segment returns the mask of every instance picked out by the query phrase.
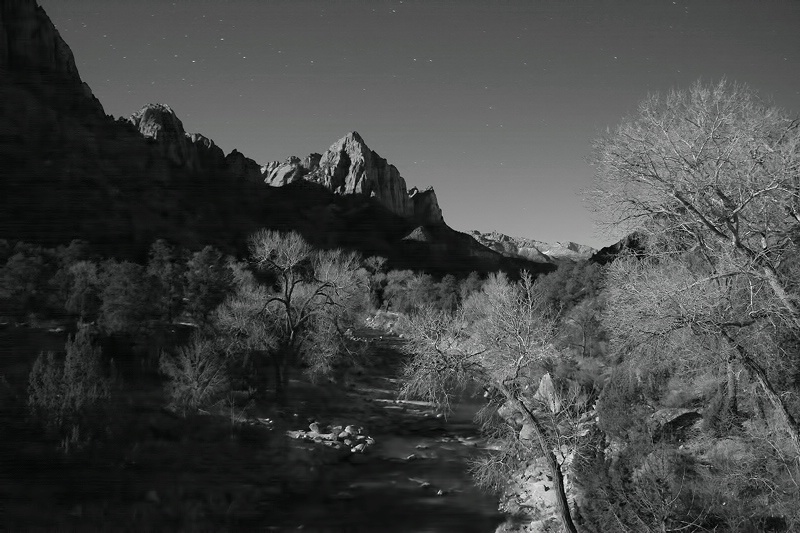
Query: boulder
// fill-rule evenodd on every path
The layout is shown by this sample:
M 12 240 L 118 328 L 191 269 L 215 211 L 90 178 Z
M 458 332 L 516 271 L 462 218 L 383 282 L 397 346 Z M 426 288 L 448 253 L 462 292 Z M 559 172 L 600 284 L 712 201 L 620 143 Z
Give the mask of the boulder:
M 550 374 L 546 372 L 541 379 L 537 391 L 534 395 L 535 399 L 545 405 L 547 409 L 554 413 L 561 411 L 562 407 L 562 402 L 556 390 Z
M 685 408 L 663 408 L 653 413 L 647 422 L 649 428 L 655 441 L 665 440 L 675 442 L 686 440 L 702 419 L 702 415 L 698 410 Z

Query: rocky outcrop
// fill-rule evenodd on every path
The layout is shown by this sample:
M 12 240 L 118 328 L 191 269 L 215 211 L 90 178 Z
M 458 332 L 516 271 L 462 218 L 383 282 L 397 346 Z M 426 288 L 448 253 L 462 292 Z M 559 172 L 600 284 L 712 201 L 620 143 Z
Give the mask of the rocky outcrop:
M 320 154 L 312 154 L 303 160 L 293 156 L 289 157 L 285 162 L 274 161 L 269 163 L 261 168 L 265 183 L 270 186 L 277 187 L 283 186 L 298 181 L 318 167 Z M 316 160 L 311 158 L 316 155 Z
M 200 166 L 204 169 L 218 168 L 224 163 L 225 157 L 224 152 L 210 139 L 198 133 L 186 134 L 196 152 Z
M 430 187 L 423 191 L 419 191 L 416 187 L 409 190 L 409 197 L 412 201 L 414 209 L 413 219 L 426 223 L 438 223 L 443 222 L 443 215 L 437 199 L 435 191 Z
M 276 161 L 262 167 L 265 184 L 278 187 L 304 179 L 320 184 L 336 194 L 345 195 L 360 195 L 373 198 L 394 214 L 420 225 L 443 224 L 443 217 L 435 193 L 431 188 L 421 192 L 415 188 L 408 190 L 406 183 L 395 166 L 390 164 L 367 146 L 362 137 L 356 132 L 351 132 L 335 142 L 323 155 L 311 154 L 303 160 L 293 156 L 282 163 Z
M 147 104 L 130 116 L 129 120 L 142 136 L 156 142 L 162 152 L 173 165 L 182 167 L 191 172 L 207 172 L 212 168 L 218 167 L 224 159 L 224 155 L 221 149 L 210 139 L 200 134 L 186 132 L 181 121 L 170 107 L 164 104 Z
M 129 118 L 130 122 L 134 125 L 143 137 L 154 140 L 160 147 L 165 156 L 176 166 L 185 166 L 192 170 L 196 169 L 197 165 L 196 154 L 191 153 L 189 146 L 190 142 L 187 137 L 182 123 L 169 106 L 162 104 L 147 104 Z
M 225 162 L 229 173 L 235 178 L 253 183 L 257 183 L 263 181 L 261 166 L 252 159 L 247 157 L 236 149 L 225 157 Z
M 321 183 L 337 194 L 359 194 L 374 197 L 392 212 L 406 218 L 412 218 L 414 214 L 414 207 L 404 180 L 395 166 L 391 165 L 377 154 L 370 150 L 357 132 L 351 132 L 332 145 L 323 155 L 320 161 L 320 168 L 315 177 Z

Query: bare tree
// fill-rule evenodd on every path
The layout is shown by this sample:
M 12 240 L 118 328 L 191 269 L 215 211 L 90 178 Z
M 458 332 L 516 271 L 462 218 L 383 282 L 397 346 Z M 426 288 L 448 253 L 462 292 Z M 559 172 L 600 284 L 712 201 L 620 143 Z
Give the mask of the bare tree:
M 251 258 L 257 270 L 272 278 L 272 286 L 259 284 L 252 279 L 243 281 L 234 295 L 218 311 L 218 322 L 239 341 L 233 346 L 255 352 L 268 353 L 274 370 L 276 393 L 279 402 L 284 403 L 290 368 L 302 363 L 306 365 L 308 374 L 313 378 L 329 374 L 340 355 L 347 352 L 346 330 L 353 325 L 356 312 L 364 307 L 368 296 L 365 275 L 359 268 L 358 256 L 338 251 L 316 251 L 297 233 L 282 234 L 274 231 L 261 230 L 250 238 Z
M 424 398 L 446 408 L 455 394 L 473 381 L 497 391 L 522 419 L 524 433 L 530 439 L 518 440 L 517 434 L 511 442 L 516 448 L 544 458 L 552 474 L 560 519 L 566 531 L 576 532 L 565 490 L 561 465 L 553 449 L 552 432 L 524 392 L 531 394 L 532 373 L 555 352 L 552 346 L 556 324 L 545 316 L 542 300 L 537 296 L 532 277 L 526 273 L 518 284 L 511 284 L 504 275 L 491 275 L 480 295 L 476 295 L 468 306 L 453 313 L 425 308 L 409 319 L 407 348 L 412 356 L 404 370 L 405 384 L 401 392 L 404 396 Z
M 789 371 L 785 358 L 775 356 L 782 351 L 776 339 L 778 332 L 775 324 L 769 321 L 774 300 L 770 294 L 754 292 L 746 277 L 734 274 L 723 276 L 696 271 L 685 258 L 662 258 L 655 259 L 623 258 L 612 264 L 608 271 L 608 305 L 603 321 L 617 350 L 638 361 L 640 366 L 652 369 L 666 367 L 683 374 L 723 367 L 726 381 L 728 411 L 736 412 L 736 367 L 746 370 L 759 385 L 766 398 L 773 406 L 796 448 L 800 454 L 800 429 L 785 400 L 786 396 L 774 385 L 769 375 Z
M 592 203 L 611 227 L 628 231 L 639 230 L 651 236 L 651 252 L 686 247 L 695 247 L 716 267 L 715 258 L 726 252 L 729 262 L 721 275 L 737 273 L 749 278 L 749 282 L 769 290 L 776 299 L 775 315 L 800 330 L 800 311 L 794 282 L 784 269 L 787 258 L 795 256 L 800 225 L 800 122 L 782 111 L 764 104 L 751 89 L 724 81 L 709 87 L 698 82 L 687 91 L 674 91 L 665 96 L 653 95 L 641 102 L 637 113 L 595 142 L 593 162 L 597 168 L 595 187 L 591 194 Z
M 769 365 L 778 366 L 785 357 L 776 338 L 782 334 L 800 335 L 800 304 L 796 267 L 800 234 L 800 122 L 777 108 L 768 106 L 749 88 L 724 81 L 708 86 L 698 83 L 688 90 L 650 96 L 641 103 L 636 114 L 595 142 L 594 160 L 597 170 L 593 202 L 611 227 L 639 231 L 649 236 L 645 256 L 663 260 L 645 262 L 634 277 L 627 271 L 617 276 L 616 283 L 625 283 L 626 291 L 609 308 L 635 309 L 636 318 L 608 329 L 624 334 L 645 327 L 652 339 L 696 334 L 694 339 L 721 341 L 728 359 L 726 372 L 730 400 L 735 400 L 734 364 L 741 364 L 752 374 L 780 416 L 800 452 L 800 429 L 769 377 Z M 714 350 L 697 350 L 684 343 L 681 351 L 692 351 L 681 360 L 685 362 Z M 669 253 L 677 256 L 685 265 L 664 259 Z M 642 334 L 629 335 L 629 343 L 637 344 Z

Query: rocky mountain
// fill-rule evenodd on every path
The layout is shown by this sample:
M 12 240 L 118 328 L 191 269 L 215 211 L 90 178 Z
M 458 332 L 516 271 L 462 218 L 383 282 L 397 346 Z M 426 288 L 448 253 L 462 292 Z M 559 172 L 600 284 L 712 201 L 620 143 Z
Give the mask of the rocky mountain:
M 421 192 L 416 188 L 408 189 L 406 183 L 395 166 L 368 148 L 362 137 L 356 132 L 350 132 L 336 142 L 322 155 L 313 153 L 301 161 L 298 157 L 291 157 L 282 163 L 275 161 L 262 167 L 265 183 L 272 186 L 282 186 L 302 179 L 320 184 L 337 194 L 356 194 L 375 198 L 392 213 L 422 225 L 443 223 L 443 217 L 433 188 Z
M 438 272 L 529 268 L 534 271 L 550 271 L 552 266 L 505 256 L 446 226 L 433 190 L 408 189 L 397 168 L 369 148 L 355 131 L 344 136 L 324 153 L 263 165 L 235 150 L 226 155 L 207 135 L 186 132 L 174 109 L 162 104 L 148 104 L 125 120 L 108 116 L 78 73 L 73 54 L 36 0 L 1 0 L 0 9 L 0 239 L 23 240 L 53 246 L 78 238 L 91 242 L 100 253 L 142 260 L 150 243 L 160 237 L 191 248 L 210 243 L 232 253 L 245 253 L 247 236 L 260 227 L 299 231 L 308 240 L 322 247 L 343 247 L 390 258 L 390 265 Z
M 470 234 L 473 238 L 485 246 L 505 255 L 521 257 L 531 261 L 543 263 L 552 263 L 562 260 L 580 261 L 589 259 L 597 251 L 591 247 L 571 242 L 557 242 L 553 244 L 526 238 L 513 237 L 497 232 L 484 233 L 474 230 Z

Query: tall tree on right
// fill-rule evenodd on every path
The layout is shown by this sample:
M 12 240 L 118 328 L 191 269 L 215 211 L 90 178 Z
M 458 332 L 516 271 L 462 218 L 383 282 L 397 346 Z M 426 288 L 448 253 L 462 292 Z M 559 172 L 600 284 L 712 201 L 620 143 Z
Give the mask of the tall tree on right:
M 656 530 L 705 526 L 742 530 L 735 521 L 760 529 L 768 516 L 780 516 L 786 523 L 797 524 L 796 460 L 800 453 L 799 403 L 800 289 L 797 263 L 800 234 L 800 120 L 764 102 L 753 90 L 724 80 L 715 84 L 696 83 L 688 89 L 647 97 L 634 113 L 595 142 L 593 159 L 597 174 L 591 200 L 604 223 L 617 232 L 643 236 L 642 250 L 616 260 L 608 269 L 605 292 L 607 305 L 601 321 L 610 338 L 610 352 L 629 369 L 634 384 L 657 383 L 665 395 L 671 393 L 661 375 L 684 379 L 698 391 L 703 378 L 719 382 L 701 398 L 704 419 L 726 421 L 708 432 L 743 444 L 737 465 L 759 465 L 745 476 L 724 470 L 715 471 L 704 484 L 673 486 L 666 514 L 654 513 L 646 483 L 630 478 L 631 485 L 619 494 L 628 512 L 634 510 L 636 524 L 647 523 Z M 612 391 L 607 387 L 597 407 L 601 425 L 614 418 Z M 731 495 L 742 503 L 733 508 L 714 495 L 715 485 L 730 487 Z M 665 406 L 661 393 L 644 402 L 651 411 Z M 641 469 L 655 452 L 635 459 L 630 453 L 630 464 Z M 620 402 L 617 417 L 631 412 L 631 406 Z M 763 398 L 774 408 L 765 412 Z
M 593 161 L 597 171 L 591 199 L 607 225 L 622 231 L 639 231 L 648 238 L 635 276 L 623 276 L 629 285 L 626 296 L 615 301 L 637 311 L 637 320 L 624 320 L 630 313 L 618 313 L 607 326 L 619 336 L 656 339 L 687 333 L 717 338 L 728 361 L 728 390 L 735 395 L 735 365 L 742 365 L 760 386 L 800 453 L 800 429 L 782 393 L 800 385 L 800 371 L 793 381 L 780 374 L 790 369 L 785 342 L 795 343 L 800 334 L 800 294 L 796 267 L 800 234 L 800 120 L 764 102 L 748 87 L 724 81 L 711 85 L 696 83 L 691 89 L 647 97 L 633 115 L 595 142 Z M 677 259 L 686 269 L 679 277 L 676 268 L 668 272 L 664 266 Z M 647 281 L 656 279 L 657 291 L 647 290 Z M 665 283 L 677 276 L 681 279 L 669 288 Z M 649 309 L 657 324 L 643 315 Z M 735 408 L 735 397 L 728 402 Z

